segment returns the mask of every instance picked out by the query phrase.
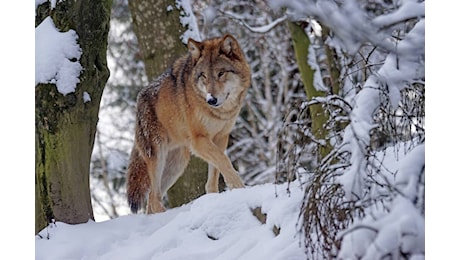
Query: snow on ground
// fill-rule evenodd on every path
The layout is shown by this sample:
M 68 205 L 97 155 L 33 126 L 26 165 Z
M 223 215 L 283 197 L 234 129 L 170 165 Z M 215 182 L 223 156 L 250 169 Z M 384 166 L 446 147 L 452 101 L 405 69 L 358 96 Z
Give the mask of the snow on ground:
M 58 222 L 42 230 L 35 240 L 35 256 L 37 260 L 88 259 L 195 259 L 199 260 L 238 259 L 305 259 L 304 250 L 301 243 L 303 235 L 298 233 L 298 220 L 303 192 L 298 183 L 291 183 L 287 192 L 287 184 L 280 185 L 268 184 L 233 190 L 217 194 L 207 194 L 186 205 L 153 215 L 127 215 L 111 220 L 100 222 L 91 221 L 85 224 L 73 225 Z M 256 218 L 253 209 L 261 206 L 261 212 L 267 216 Z

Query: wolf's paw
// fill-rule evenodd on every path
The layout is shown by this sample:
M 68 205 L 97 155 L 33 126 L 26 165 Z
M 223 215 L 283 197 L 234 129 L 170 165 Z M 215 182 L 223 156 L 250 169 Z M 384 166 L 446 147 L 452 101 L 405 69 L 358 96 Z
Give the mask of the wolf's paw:
M 152 204 L 154 205 L 149 205 L 147 209 L 147 214 L 159 213 L 167 211 L 166 210 L 166 209 L 163 205 L 163 204 L 159 202 L 156 202 Z
M 227 183 L 227 184 L 230 189 L 239 188 L 245 188 L 245 186 L 240 177 L 236 176 L 235 178 L 232 178 L 232 180 L 228 182 Z
M 206 185 L 205 190 L 207 194 L 210 193 L 218 193 L 219 189 L 218 191 L 218 186 L 214 185 Z
M 165 212 L 166 210 L 166 208 L 160 203 L 158 206 L 154 207 L 154 212 L 156 213 Z
M 243 182 L 238 183 L 236 186 L 235 184 L 233 188 L 245 188 L 245 184 L 244 186 Z

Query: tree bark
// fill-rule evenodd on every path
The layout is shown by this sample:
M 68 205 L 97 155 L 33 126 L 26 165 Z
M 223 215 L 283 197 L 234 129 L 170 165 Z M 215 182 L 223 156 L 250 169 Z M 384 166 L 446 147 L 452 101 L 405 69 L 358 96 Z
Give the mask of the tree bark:
M 37 8 L 36 17 L 36 26 L 49 15 L 58 29 L 62 31 L 75 30 L 78 35 L 78 42 L 82 51 L 82 55 L 79 61 L 83 69 L 80 75 L 80 81 L 75 91 L 64 96 L 58 92 L 55 84 L 38 84 L 35 89 L 35 149 L 36 153 L 35 172 L 35 234 L 53 221 L 60 221 L 70 224 L 85 223 L 90 219 L 94 219 L 91 202 L 89 182 L 90 163 L 97 123 L 100 102 L 103 90 L 109 76 L 106 58 L 110 13 L 112 1 L 82 0 L 78 1 L 59 1 L 52 10 L 48 1 Z M 83 98 L 84 91 L 90 95 L 91 101 L 85 102 Z
M 192 156 L 190 161 L 187 167 L 184 172 L 184 175 L 180 177 L 176 183 L 170 188 L 167 194 L 168 196 L 168 205 L 171 207 L 175 207 L 183 205 L 205 194 L 205 185 L 207 178 L 207 174 L 208 164 L 204 161 L 196 156 Z
M 133 28 L 138 40 L 145 66 L 146 73 L 149 80 L 156 78 L 180 56 L 186 53 L 186 46 L 181 42 L 180 38 L 186 29 L 180 24 L 180 11 L 175 6 L 175 0 L 129 0 L 129 6 L 133 21 Z
M 311 42 L 301 26 L 293 22 L 289 22 L 288 26 L 291 33 L 295 54 L 301 77 L 307 97 L 309 101 L 317 97 L 324 97 L 328 95 L 328 93 L 316 89 L 314 85 L 314 73 L 308 62 L 308 50 Z M 314 104 L 309 106 L 309 110 L 312 122 L 311 132 L 317 140 L 326 140 L 328 133 L 327 129 L 324 127 L 326 122 L 329 120 L 329 113 L 323 108 L 321 104 Z M 328 141 L 324 145 L 320 145 L 318 162 L 323 158 L 329 154 L 332 149 L 332 147 Z
M 150 81 L 161 74 L 165 70 L 179 57 L 185 54 L 187 50 L 185 45 L 180 38 L 187 28 L 184 28 L 180 22 L 180 11 L 176 7 L 176 0 L 129 0 L 129 6 L 133 20 L 133 27 L 141 49 L 147 76 Z M 175 207 L 189 202 L 205 193 L 205 185 L 207 178 L 207 163 L 197 157 L 193 156 L 183 174 L 168 192 L 168 206 Z

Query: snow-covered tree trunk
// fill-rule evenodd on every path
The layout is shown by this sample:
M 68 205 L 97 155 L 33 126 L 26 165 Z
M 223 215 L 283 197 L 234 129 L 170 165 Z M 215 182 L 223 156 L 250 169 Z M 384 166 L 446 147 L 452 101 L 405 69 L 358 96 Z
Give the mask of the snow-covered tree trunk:
M 158 76 L 172 64 L 177 58 L 186 53 L 186 49 L 187 33 L 192 29 L 196 29 L 193 24 L 187 23 L 194 14 L 189 13 L 190 9 L 183 5 L 181 1 L 171 0 L 163 0 L 159 1 L 155 0 L 146 1 L 142 0 L 130 0 L 129 5 L 133 20 L 133 27 L 141 49 L 147 76 L 150 81 Z M 206 163 L 198 157 L 192 156 L 188 166 L 185 170 L 184 174 L 168 192 L 168 198 L 169 206 L 174 207 L 189 202 L 205 193 L 204 187 L 207 179 L 207 173 L 208 167 Z M 195 35 L 195 40 L 200 40 L 199 35 Z
M 87 222 L 90 218 L 94 220 L 90 196 L 89 177 L 90 161 L 98 119 L 99 105 L 103 90 L 109 74 L 106 62 L 107 38 L 109 27 L 111 1 L 80 0 L 82 1 L 59 1 L 57 4 L 43 1 L 36 10 L 36 38 L 35 139 L 36 162 L 35 173 L 35 232 L 37 233 L 53 220 L 73 224 Z M 37 70 L 44 69 L 40 62 L 53 57 L 42 57 L 40 52 L 38 38 L 38 27 L 46 23 L 56 35 L 70 31 L 78 37 L 76 46 L 81 50 L 79 58 L 65 56 L 65 62 L 81 65 L 80 73 L 76 78 L 74 89 L 62 91 L 59 84 L 67 75 L 68 71 L 64 71 L 49 78 L 40 78 L 41 74 L 37 74 Z M 43 45 L 53 46 L 54 39 L 49 37 Z M 60 50 L 54 49 L 50 53 L 56 53 Z

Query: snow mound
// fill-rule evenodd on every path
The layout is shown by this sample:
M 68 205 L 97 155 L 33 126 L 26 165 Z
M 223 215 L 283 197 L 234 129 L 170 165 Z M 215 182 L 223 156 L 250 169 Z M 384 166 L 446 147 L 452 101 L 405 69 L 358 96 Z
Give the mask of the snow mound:
M 297 226 L 303 192 L 298 183 L 291 183 L 288 190 L 287 184 L 280 185 L 268 184 L 233 190 L 217 194 L 207 194 L 186 205 L 153 215 L 129 215 L 102 222 L 90 222 L 77 225 L 70 225 L 60 222 L 51 225 L 41 231 L 35 241 L 36 259 L 163 259 L 278 259 L 306 259 L 302 245 L 303 234 L 298 233 Z

